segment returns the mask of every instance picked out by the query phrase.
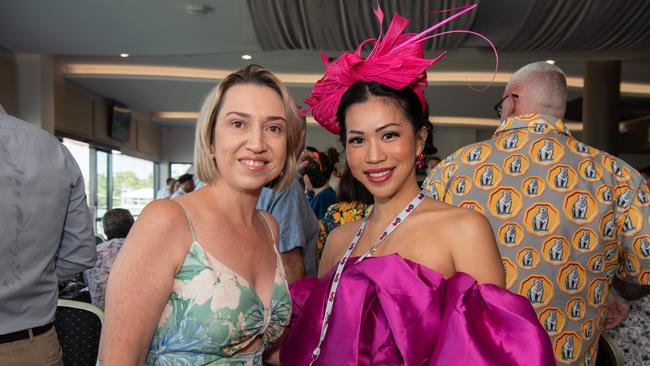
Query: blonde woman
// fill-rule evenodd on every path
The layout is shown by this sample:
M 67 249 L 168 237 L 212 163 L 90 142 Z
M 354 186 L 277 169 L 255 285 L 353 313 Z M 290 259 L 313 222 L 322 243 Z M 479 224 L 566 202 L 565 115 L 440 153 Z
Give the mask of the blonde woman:
M 194 162 L 199 179 L 207 184 L 204 188 L 175 199 L 154 201 L 146 207 L 131 231 L 114 266 L 107 285 L 106 317 L 100 348 L 100 358 L 103 365 L 182 364 L 234 363 L 260 365 L 288 324 L 291 307 L 286 280 L 276 248 L 278 235 L 277 224 L 271 215 L 254 209 L 262 187 L 269 186 L 281 190 L 291 185 L 295 170 L 295 157 L 300 128 L 295 105 L 286 88 L 271 72 L 257 65 L 250 65 L 226 77 L 208 96 L 201 110 L 196 131 Z

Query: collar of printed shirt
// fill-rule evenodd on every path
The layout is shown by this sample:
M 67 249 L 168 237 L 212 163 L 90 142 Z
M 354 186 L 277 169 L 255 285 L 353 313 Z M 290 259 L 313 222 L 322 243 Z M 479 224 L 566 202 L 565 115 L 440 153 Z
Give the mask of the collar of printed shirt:
M 553 116 L 541 114 L 523 114 L 511 118 L 503 119 L 493 135 L 497 136 L 511 130 L 520 129 L 529 129 L 534 128 L 541 124 L 545 125 L 544 130 L 546 132 L 554 131 L 561 134 L 571 136 L 569 130 L 565 125 L 562 119 Z

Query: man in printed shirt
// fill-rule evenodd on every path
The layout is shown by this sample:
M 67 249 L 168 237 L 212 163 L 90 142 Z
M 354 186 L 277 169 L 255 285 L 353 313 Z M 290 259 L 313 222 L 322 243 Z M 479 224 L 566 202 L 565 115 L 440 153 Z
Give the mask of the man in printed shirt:
M 541 62 L 527 65 L 513 75 L 496 109 L 504 118 L 491 139 L 459 149 L 434 169 L 424 183 L 425 190 L 431 196 L 451 204 L 479 211 L 487 217 L 493 227 L 502 257 L 508 289 L 528 298 L 537 312 L 540 321 L 550 335 L 558 364 L 595 365 L 598 335 L 604 330 L 608 289 L 615 275 L 643 285 L 650 285 L 650 191 L 639 173 L 623 161 L 580 142 L 571 136 L 561 119 L 564 115 L 567 95 L 565 74 L 555 66 Z

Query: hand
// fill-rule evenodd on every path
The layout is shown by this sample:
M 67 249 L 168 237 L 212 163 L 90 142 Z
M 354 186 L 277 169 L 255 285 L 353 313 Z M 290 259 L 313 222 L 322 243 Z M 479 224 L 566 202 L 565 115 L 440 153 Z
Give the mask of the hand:
M 310 162 L 315 162 L 314 158 L 308 150 L 304 150 L 300 155 L 297 160 L 296 164 L 298 173 L 302 176 L 303 175 L 305 175 L 305 170 Z
M 304 174 L 303 179 L 305 190 L 306 193 L 311 193 L 313 196 L 314 189 L 312 185 L 308 176 Z M 309 197 L 308 198 L 309 200 Z
M 617 326 L 625 320 L 630 311 L 630 305 L 625 303 L 620 302 L 613 296 L 608 296 L 608 306 L 606 315 L 605 326 L 606 329 L 611 329 Z

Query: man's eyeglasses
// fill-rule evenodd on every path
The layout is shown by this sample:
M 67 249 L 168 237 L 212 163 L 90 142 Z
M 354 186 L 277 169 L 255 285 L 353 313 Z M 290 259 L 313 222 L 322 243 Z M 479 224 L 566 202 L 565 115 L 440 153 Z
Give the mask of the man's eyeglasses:
M 502 105 L 508 97 L 512 97 L 516 100 L 519 96 L 516 94 L 506 94 L 496 105 L 495 103 L 494 109 L 496 112 L 498 117 L 501 118 L 502 114 Z

